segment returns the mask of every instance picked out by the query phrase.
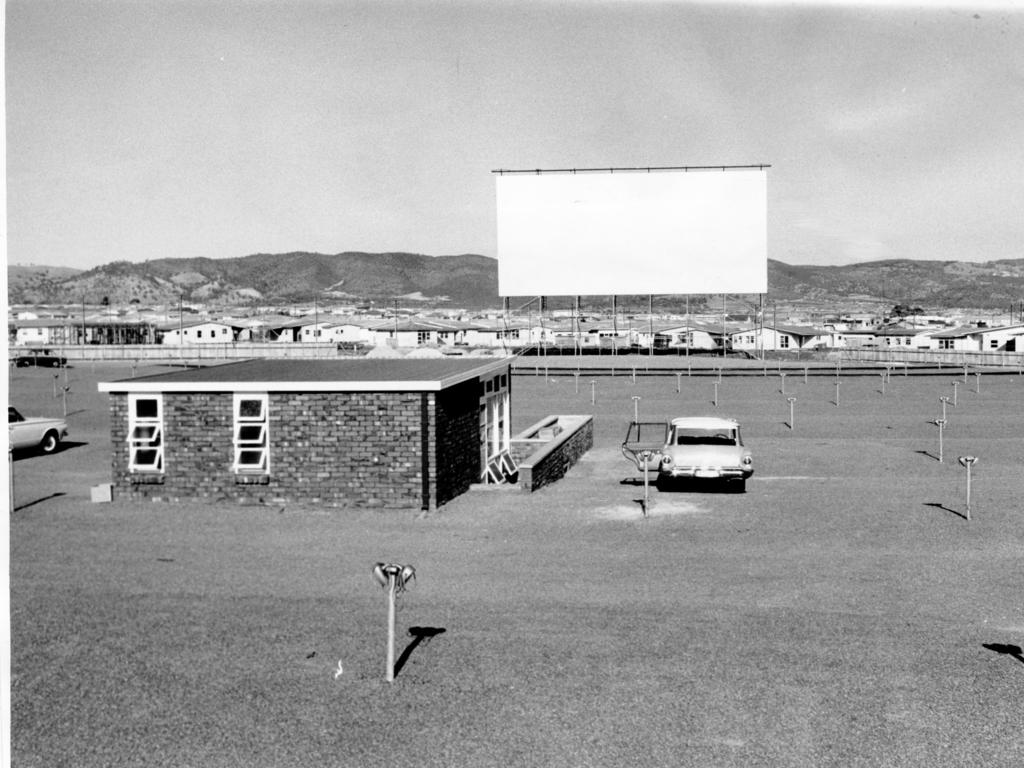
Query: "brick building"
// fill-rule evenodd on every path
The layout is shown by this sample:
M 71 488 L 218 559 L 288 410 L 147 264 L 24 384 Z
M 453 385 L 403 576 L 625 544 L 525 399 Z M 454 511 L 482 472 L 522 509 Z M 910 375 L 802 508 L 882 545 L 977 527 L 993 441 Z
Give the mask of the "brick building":
M 99 390 L 110 394 L 112 442 L 112 475 L 114 494 L 132 499 L 230 501 L 245 503 L 297 503 L 435 509 L 488 477 L 488 468 L 510 463 L 510 367 L 508 361 L 428 360 L 348 360 L 316 361 L 253 360 L 99 384 Z

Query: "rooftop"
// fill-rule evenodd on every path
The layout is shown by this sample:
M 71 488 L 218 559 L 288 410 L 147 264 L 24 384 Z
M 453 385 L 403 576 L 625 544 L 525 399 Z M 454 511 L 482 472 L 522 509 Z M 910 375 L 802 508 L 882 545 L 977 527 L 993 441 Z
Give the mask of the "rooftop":
M 439 391 L 469 379 L 490 375 L 508 368 L 510 360 L 503 358 L 498 360 L 406 359 L 308 360 L 249 360 L 199 368 L 192 368 L 149 376 L 99 383 L 98 388 L 100 392 L 240 392 L 305 391 Z

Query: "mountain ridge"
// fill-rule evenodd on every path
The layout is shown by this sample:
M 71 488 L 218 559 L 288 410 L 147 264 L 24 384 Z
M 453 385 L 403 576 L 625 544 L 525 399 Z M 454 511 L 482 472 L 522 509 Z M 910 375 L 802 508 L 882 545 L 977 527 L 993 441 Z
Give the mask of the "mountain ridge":
M 205 257 L 156 259 L 140 262 L 116 261 L 83 271 L 64 267 L 8 265 L 8 303 L 113 303 L 171 304 L 180 300 L 225 304 L 282 303 L 321 301 L 390 302 L 399 297 L 437 306 L 498 307 L 497 259 L 477 254 L 428 255 L 405 252 L 372 253 L 352 250 L 335 254 L 295 251 L 284 253 L 260 253 L 220 259 Z M 768 259 L 768 299 L 778 302 L 848 303 L 852 300 L 911 304 L 928 308 L 1004 308 L 1024 299 L 1024 258 L 979 262 L 897 259 L 836 266 L 796 265 Z

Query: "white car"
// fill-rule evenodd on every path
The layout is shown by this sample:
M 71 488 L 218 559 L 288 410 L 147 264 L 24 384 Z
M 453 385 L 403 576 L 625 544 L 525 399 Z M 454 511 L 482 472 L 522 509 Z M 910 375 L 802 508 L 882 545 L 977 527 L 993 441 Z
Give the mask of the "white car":
M 24 417 L 13 406 L 9 406 L 8 412 L 9 438 L 10 447 L 15 450 L 37 449 L 43 453 L 51 453 L 55 451 L 60 443 L 68 434 L 67 424 L 63 419 L 38 417 Z
M 675 418 L 669 422 L 632 422 L 622 452 L 634 462 L 642 473 L 657 471 L 657 485 L 664 490 L 672 486 L 673 481 L 686 479 L 707 480 L 726 484 L 735 491 L 744 492 L 746 480 L 754 473 L 752 454 L 742 441 L 739 423 L 733 419 L 708 416 Z

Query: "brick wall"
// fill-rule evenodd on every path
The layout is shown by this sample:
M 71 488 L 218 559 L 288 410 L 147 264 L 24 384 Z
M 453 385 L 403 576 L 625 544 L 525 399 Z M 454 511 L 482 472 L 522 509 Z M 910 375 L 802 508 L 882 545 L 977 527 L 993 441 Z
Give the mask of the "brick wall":
M 468 490 L 471 484 L 479 482 L 482 470 L 479 439 L 479 415 L 480 383 L 478 379 L 472 379 L 438 393 L 436 404 L 436 437 L 437 465 L 436 492 L 437 504 L 443 504 Z
M 563 425 L 564 431 L 526 458 L 519 466 L 519 487 L 528 491 L 534 491 L 563 477 L 568 471 L 593 445 L 593 416 L 559 416 L 559 423 Z
M 232 470 L 233 394 L 229 393 L 165 393 L 164 398 L 164 472 L 161 476 L 128 473 L 127 428 L 127 396 L 123 393 L 111 393 L 113 477 L 116 494 L 137 499 L 230 501 L 273 504 L 295 502 L 336 506 L 356 505 L 420 509 L 431 505 L 434 485 L 430 485 L 431 494 L 424 499 L 424 443 L 424 395 L 414 393 L 269 393 L 270 476 L 236 475 Z

